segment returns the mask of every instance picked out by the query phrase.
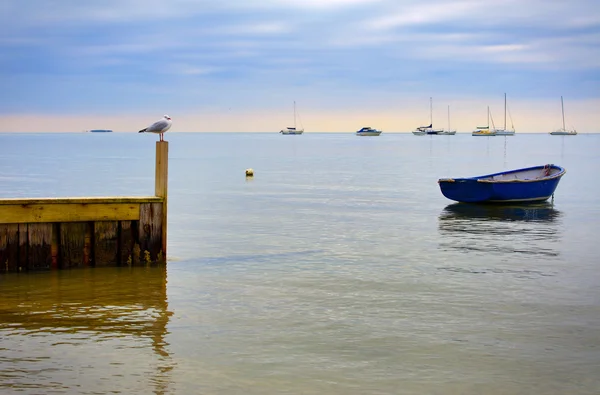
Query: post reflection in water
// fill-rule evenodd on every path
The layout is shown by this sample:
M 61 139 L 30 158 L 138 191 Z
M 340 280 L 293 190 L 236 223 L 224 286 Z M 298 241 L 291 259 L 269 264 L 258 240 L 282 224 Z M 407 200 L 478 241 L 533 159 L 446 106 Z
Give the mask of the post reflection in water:
M 551 257 L 559 255 L 554 245 L 560 238 L 559 234 L 561 213 L 549 203 L 514 205 L 495 205 L 455 203 L 445 207 L 439 217 L 440 248 L 448 250 L 456 250 L 464 252 L 478 252 L 488 254 L 518 254 L 522 256 L 542 256 Z
M 166 266 L 141 268 L 102 268 L 49 272 L 24 275 L 6 275 L 0 279 L 0 337 L 0 393 L 9 393 L 39 389 L 56 393 L 89 392 L 127 392 L 134 389 L 149 393 L 164 394 L 169 392 L 171 370 L 174 366 L 165 339 L 169 317 L 166 289 Z

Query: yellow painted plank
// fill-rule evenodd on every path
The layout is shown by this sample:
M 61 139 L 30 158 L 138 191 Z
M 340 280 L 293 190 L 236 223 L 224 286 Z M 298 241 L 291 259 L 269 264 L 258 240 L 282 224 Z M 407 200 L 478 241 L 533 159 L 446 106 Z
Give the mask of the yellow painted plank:
M 140 217 L 140 203 L 109 203 L 105 204 L 95 203 L 90 204 L 84 203 L 48 203 L 44 204 L 26 204 L 0 205 L 0 224 L 23 223 L 73 222 L 88 221 L 115 221 L 138 220 Z
M 33 204 L 72 204 L 76 203 L 83 204 L 98 204 L 121 203 L 155 203 L 164 201 L 163 197 L 149 196 L 143 196 L 141 197 L 73 197 L 51 198 L 0 198 L 0 205 Z

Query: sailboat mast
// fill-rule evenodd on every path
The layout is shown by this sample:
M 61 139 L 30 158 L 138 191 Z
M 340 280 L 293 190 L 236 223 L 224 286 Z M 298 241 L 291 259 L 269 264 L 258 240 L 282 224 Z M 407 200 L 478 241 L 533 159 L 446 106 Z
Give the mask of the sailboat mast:
M 450 133 L 451 128 L 450 130 L 450 108 L 448 104 L 448 130 Z
M 487 108 L 487 127 L 489 130 L 489 117 L 490 119 L 489 105 Z
M 296 103 L 294 100 L 294 129 L 296 129 Z
M 506 96 L 506 92 L 504 95 L 504 130 L 506 130 L 506 117 L 507 107 Z
M 432 97 L 430 97 L 430 124 L 432 127 Z
M 564 107 L 563 96 L 561 96 L 561 101 L 562 113 L 563 129 L 564 130 L 566 130 L 565 125 L 564 111 Z

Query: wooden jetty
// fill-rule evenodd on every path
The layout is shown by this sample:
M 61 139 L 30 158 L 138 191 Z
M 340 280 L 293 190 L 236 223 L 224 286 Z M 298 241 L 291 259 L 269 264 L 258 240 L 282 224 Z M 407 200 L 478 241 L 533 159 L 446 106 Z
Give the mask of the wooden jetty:
M 64 198 L 16 198 L 0 199 L 0 273 L 50 269 L 66 269 L 95 266 L 145 265 L 166 262 L 167 244 L 168 141 L 156 141 L 155 195 L 142 197 L 86 197 Z

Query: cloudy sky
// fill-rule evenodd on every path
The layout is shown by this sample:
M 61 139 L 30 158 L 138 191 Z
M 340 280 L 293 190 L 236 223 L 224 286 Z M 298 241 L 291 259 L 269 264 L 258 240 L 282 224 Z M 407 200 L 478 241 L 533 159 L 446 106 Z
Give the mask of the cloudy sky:
M 135 131 L 168 113 L 174 120 L 172 131 L 274 132 L 293 123 L 293 101 L 306 132 L 349 132 L 368 125 L 392 132 L 407 132 L 429 121 L 429 97 L 433 97 L 433 125 L 445 128 L 450 105 L 452 127 L 466 133 L 486 121 L 486 109 L 489 104 L 496 126 L 503 124 L 504 92 L 508 98 L 509 116 L 518 132 L 548 132 L 561 126 L 560 95 L 564 96 L 567 124 L 582 132 L 600 132 L 600 2 L 596 0 L 417 0 L 3 0 L 0 4 L 0 81 L 4 92 L 0 95 L 1 131 L 79 131 L 92 128 L 108 128 L 118 131 Z

